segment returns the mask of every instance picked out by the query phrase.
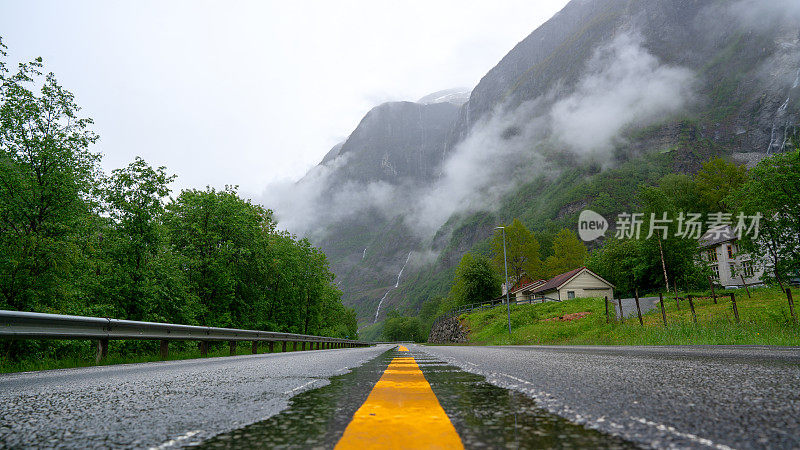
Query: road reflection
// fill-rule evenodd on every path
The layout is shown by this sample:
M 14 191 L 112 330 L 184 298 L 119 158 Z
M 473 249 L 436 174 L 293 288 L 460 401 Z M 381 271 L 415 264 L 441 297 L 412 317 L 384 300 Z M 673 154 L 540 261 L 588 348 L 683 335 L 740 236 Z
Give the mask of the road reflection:
M 537 407 L 533 400 L 522 394 L 487 384 L 483 377 L 469 373 L 418 352 L 412 352 L 424 375 L 459 434 L 466 448 L 637 448 L 632 444 L 618 438 L 574 424 Z M 393 357 L 410 355 L 392 349 L 348 374 L 331 378 L 330 385 L 300 394 L 290 400 L 290 408 L 266 420 L 231 432 L 219 435 L 201 444 L 202 448 L 334 448 L 355 412 L 364 402 Z M 426 446 L 421 443 L 409 443 L 409 448 Z

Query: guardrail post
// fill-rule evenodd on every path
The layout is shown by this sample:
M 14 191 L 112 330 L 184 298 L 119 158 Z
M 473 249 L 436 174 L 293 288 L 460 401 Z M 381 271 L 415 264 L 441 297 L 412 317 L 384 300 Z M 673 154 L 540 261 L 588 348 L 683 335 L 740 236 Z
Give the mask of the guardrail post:
M 286 352 L 287 350 L 287 341 L 282 341 L 282 352 Z
M 257 354 L 258 352 L 258 341 L 252 341 L 251 349 L 251 353 L 253 354 Z
M 201 354 L 201 356 L 207 356 L 208 350 L 208 341 L 200 341 L 199 346 Z
M 268 347 L 269 349 L 269 353 L 273 353 L 274 351 L 274 341 L 269 341 Z
M 297 351 L 298 345 L 297 346 L 298 342 L 296 341 L 294 341 L 292 347 L 292 351 Z
M 169 341 L 167 340 L 161 340 L 160 343 L 160 355 L 161 359 L 166 359 L 168 358 L 169 350 Z
M 232 356 L 236 354 L 237 348 L 237 341 L 230 341 L 229 343 L 230 355 Z
M 96 363 L 99 363 L 107 357 L 109 343 L 108 339 L 100 339 L 98 341 L 96 359 Z

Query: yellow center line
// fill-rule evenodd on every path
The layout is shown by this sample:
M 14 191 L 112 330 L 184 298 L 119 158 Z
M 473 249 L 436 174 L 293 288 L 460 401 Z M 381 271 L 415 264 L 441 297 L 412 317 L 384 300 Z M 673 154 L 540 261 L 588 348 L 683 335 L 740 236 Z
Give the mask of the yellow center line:
M 463 449 L 461 440 L 413 357 L 398 357 L 393 359 L 373 389 L 365 402 L 357 411 L 335 448 L 339 450 L 343 449 L 388 448 L 418 448 Z M 401 345 L 398 350 L 408 352 L 407 348 Z

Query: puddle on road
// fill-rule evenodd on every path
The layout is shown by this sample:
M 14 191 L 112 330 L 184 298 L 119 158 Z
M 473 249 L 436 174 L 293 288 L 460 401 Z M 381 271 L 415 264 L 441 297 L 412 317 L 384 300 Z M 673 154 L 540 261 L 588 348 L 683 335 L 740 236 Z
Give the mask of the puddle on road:
M 573 423 L 538 408 L 533 400 L 522 394 L 487 384 L 483 377 L 465 372 L 456 367 L 432 358 L 425 353 L 411 352 L 467 448 L 637 448 L 632 443 Z M 331 378 L 328 386 L 303 393 L 292 398 L 288 409 L 264 421 L 214 437 L 200 444 L 200 448 L 334 448 L 356 410 L 362 405 L 392 359 L 410 353 L 391 350 L 344 375 Z M 414 443 L 409 443 L 409 448 L 415 447 Z

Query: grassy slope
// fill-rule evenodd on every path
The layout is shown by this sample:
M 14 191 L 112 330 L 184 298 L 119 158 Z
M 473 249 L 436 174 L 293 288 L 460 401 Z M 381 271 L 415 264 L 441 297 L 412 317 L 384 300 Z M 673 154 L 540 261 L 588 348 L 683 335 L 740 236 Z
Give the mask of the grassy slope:
M 748 298 L 744 290 L 735 290 L 741 323 L 735 323 L 731 304 L 727 297 L 714 304 L 710 298 L 694 300 L 699 324 L 693 324 L 688 303 L 683 301 L 679 312 L 674 301 L 665 299 L 668 326 L 664 328 L 660 312 L 658 308 L 644 315 L 644 327 L 640 326 L 635 316 L 621 323 L 606 324 L 604 304 L 603 299 L 577 299 L 560 303 L 553 302 L 535 305 L 520 305 L 512 308 L 512 344 L 656 345 L 727 344 L 772 345 L 800 345 L 800 326 L 791 323 L 786 297 L 774 288 L 751 290 L 753 298 Z M 463 319 L 470 329 L 470 342 L 477 344 L 509 344 L 506 309 L 499 307 L 494 309 L 463 315 Z M 591 312 L 589 316 L 572 321 L 543 321 L 546 319 L 572 313 Z

